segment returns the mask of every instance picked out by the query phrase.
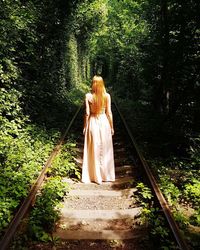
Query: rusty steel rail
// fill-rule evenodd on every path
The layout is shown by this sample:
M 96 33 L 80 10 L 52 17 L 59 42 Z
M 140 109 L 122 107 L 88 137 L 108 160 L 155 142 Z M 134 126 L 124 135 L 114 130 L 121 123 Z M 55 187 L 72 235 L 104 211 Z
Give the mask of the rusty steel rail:
M 167 202 L 162 193 L 146 161 L 141 153 L 133 136 L 122 114 L 117 105 L 117 104 L 113 97 L 112 100 L 114 104 L 126 130 L 136 151 L 136 153 L 144 169 L 148 179 L 159 203 L 165 216 L 170 228 L 171 228 L 174 237 L 178 245 L 181 250 L 187 250 L 189 249 L 186 243 L 181 234 L 178 226 L 173 217 L 170 209 Z
M 49 157 L 47 161 L 43 167 L 40 174 L 35 182 L 32 186 L 28 195 L 24 200 L 22 204 L 19 208 L 17 212 L 14 216 L 0 242 L 0 250 L 6 250 L 11 242 L 17 230 L 17 229 L 29 208 L 36 194 L 45 178 L 45 173 L 46 175 L 47 170 L 51 165 L 52 162 L 55 157 L 59 152 L 66 136 L 70 129 L 80 110 L 82 106 L 79 106 L 73 117 L 70 122 L 67 128 L 63 134 L 52 152 Z

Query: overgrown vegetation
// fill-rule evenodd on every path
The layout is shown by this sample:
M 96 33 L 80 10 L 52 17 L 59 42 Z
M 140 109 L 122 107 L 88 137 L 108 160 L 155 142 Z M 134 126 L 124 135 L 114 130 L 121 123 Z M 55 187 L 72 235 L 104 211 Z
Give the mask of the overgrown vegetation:
M 0 144 L 0 154 L 1 158 L 0 165 L 1 170 L 0 173 L 0 181 L 1 185 L 0 190 L 0 230 L 1 234 L 12 218 L 14 212 L 17 208 L 22 200 L 25 198 L 28 193 L 30 186 L 34 181 L 38 175 L 44 163 L 52 149 L 59 135 L 58 131 L 52 129 L 47 132 L 46 128 L 38 125 L 31 124 L 29 118 L 23 115 L 22 109 L 19 102 L 18 97 L 20 93 L 14 89 L 9 92 L 2 87 L 1 92 L 0 112 L 1 118 L 1 124 L 0 135 L 1 139 Z
M 200 110 L 200 91 L 198 61 L 199 57 L 199 3 L 195 0 L 184 1 L 176 0 L 149 1 L 139 0 L 90 0 L 78 1 L 49 0 L 39 1 L 5 0 L 0 3 L 0 115 L 0 166 L 1 170 L 0 209 L 1 230 L 6 227 L 19 203 L 26 196 L 29 186 L 33 182 L 59 134 L 60 129 L 70 118 L 77 104 L 81 103 L 84 92 L 88 91 L 86 84 L 90 81 L 92 74 L 99 73 L 106 79 L 106 83 L 112 87 L 117 97 L 124 114 L 129 114 L 126 118 L 141 148 L 157 176 L 163 191 L 169 203 L 174 209 L 176 218 L 189 237 L 188 241 L 196 248 L 198 233 L 191 235 L 199 225 L 199 174 L 200 152 L 199 140 Z M 68 154 L 65 159 L 56 159 L 55 164 L 52 169 L 52 175 L 57 175 L 60 170 L 64 176 L 65 171 L 73 175 L 78 175 Z M 18 182 L 24 184 L 19 187 Z M 63 166 L 58 170 L 63 161 Z
M 190 243 L 191 247 L 195 248 L 199 246 L 199 241 L 200 237 L 198 231 L 200 214 L 199 207 L 200 203 L 199 194 L 200 187 L 199 174 L 199 170 L 195 169 L 191 169 L 190 161 L 182 160 L 178 159 L 157 160 L 153 159 L 150 163 L 152 167 L 159 177 L 160 185 L 161 189 L 167 200 L 172 209 L 174 216 L 180 227 L 184 232 L 187 239 Z
M 177 247 L 173 239 L 168 225 L 164 216 L 160 213 L 159 209 L 153 201 L 154 197 L 151 191 L 143 182 L 139 182 L 136 187 L 137 189 L 136 196 L 137 194 L 137 200 L 140 206 L 142 206 L 141 223 L 146 224 L 147 224 L 150 231 L 150 237 L 153 242 L 154 249 L 177 249 Z
M 66 142 L 62 149 L 62 153 L 57 155 L 52 164 L 51 168 L 48 170 L 47 175 L 53 176 L 68 177 L 74 177 L 80 179 L 80 170 L 76 165 L 74 161 L 74 157 L 77 156 L 75 151 L 74 149 L 76 146 L 76 142 L 68 139 L 67 144 Z
M 62 32 L 67 24 L 70 10 L 76 5 L 76 2 L 64 1 L 21 1 L 5 0 L 0 2 L 0 13 L 1 17 L 0 24 L 0 112 L 0 180 L 1 184 L 0 189 L 0 235 L 2 235 L 5 229 L 19 205 L 28 193 L 30 187 L 34 182 L 60 134 L 60 129 L 64 127 L 70 118 L 83 93 L 83 86 L 78 91 L 73 89 L 73 82 L 68 82 L 66 75 L 68 74 L 65 66 L 66 60 L 66 49 L 64 38 L 66 32 Z M 70 88 L 74 90 L 69 94 Z
M 49 242 L 53 244 L 60 240 L 51 235 L 55 228 L 57 222 L 60 217 L 60 213 L 61 203 L 63 200 L 69 189 L 69 184 L 62 177 L 72 177 L 80 180 L 80 169 L 76 166 L 75 166 L 73 157 L 76 156 L 75 145 L 76 147 L 76 142 L 73 137 L 69 137 L 63 146 L 61 151 L 55 158 L 53 162 L 51 167 L 47 170 L 47 177 L 45 181 L 37 195 L 35 200 L 34 205 L 29 215 L 28 223 L 24 219 L 24 229 L 17 235 L 11 249 L 16 249 L 26 247 L 36 242 Z
M 199 207 L 200 203 L 199 196 L 199 177 L 200 173 L 199 166 L 199 158 L 200 154 L 199 145 L 199 137 L 189 139 L 187 144 L 185 144 L 185 138 L 174 134 L 172 137 L 168 135 L 169 131 L 166 126 L 163 133 L 163 128 L 159 128 L 159 120 L 150 107 L 134 102 L 132 105 L 132 111 L 126 119 L 134 134 L 141 150 L 153 172 L 156 176 L 159 183 L 160 187 L 172 210 L 175 218 L 184 233 L 185 238 L 189 243 L 191 248 L 199 247 Z M 130 107 L 129 104 L 125 103 L 121 99 L 120 104 L 124 114 L 128 113 Z M 143 191 L 147 196 L 148 192 Z M 146 216 L 148 218 L 148 210 Z
M 37 196 L 35 205 L 30 215 L 28 228 L 29 232 L 29 236 L 30 236 L 32 240 L 42 241 L 44 242 L 51 241 L 51 237 L 50 233 L 53 231 L 55 224 L 57 221 L 59 217 L 59 203 L 63 198 L 67 190 L 67 183 L 62 182 L 62 181 L 61 177 L 57 176 L 56 177 L 52 177 L 48 179 L 48 182 L 46 182 L 42 189 L 40 194 Z

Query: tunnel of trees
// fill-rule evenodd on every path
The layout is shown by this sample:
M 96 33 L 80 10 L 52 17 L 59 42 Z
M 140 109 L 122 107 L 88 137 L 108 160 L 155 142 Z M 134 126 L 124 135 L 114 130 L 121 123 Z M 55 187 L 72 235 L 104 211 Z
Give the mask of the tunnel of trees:
M 84 95 L 90 88 L 91 79 L 94 74 L 102 75 L 108 88 L 116 98 L 123 113 L 143 153 L 160 180 L 160 184 L 169 202 L 173 204 L 183 196 L 192 204 L 195 211 L 191 218 L 179 213 L 175 215 L 184 229 L 189 224 L 200 227 L 200 184 L 199 175 L 200 153 L 200 109 L 199 50 L 200 42 L 199 1 L 195 0 L 48 0 L 1 0 L 0 5 L 0 163 L 0 232 L 4 231 L 20 201 L 27 195 L 27 187 L 36 177 L 44 161 L 51 151 L 62 130 L 70 120 L 78 105 L 82 103 Z

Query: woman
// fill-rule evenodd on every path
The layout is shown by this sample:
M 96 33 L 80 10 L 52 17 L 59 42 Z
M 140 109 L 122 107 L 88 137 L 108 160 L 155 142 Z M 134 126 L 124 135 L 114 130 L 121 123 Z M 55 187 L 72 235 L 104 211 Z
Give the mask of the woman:
M 113 150 L 112 135 L 114 134 L 112 113 L 111 110 L 111 97 L 106 91 L 102 77 L 98 76 L 94 76 L 92 82 L 92 92 L 86 94 L 85 99 L 85 106 L 86 110 L 83 133 L 85 135 L 84 144 L 84 150 L 82 172 L 82 182 L 86 183 L 95 182 L 100 184 L 104 181 L 114 181 L 115 179 L 114 158 L 113 154 Z

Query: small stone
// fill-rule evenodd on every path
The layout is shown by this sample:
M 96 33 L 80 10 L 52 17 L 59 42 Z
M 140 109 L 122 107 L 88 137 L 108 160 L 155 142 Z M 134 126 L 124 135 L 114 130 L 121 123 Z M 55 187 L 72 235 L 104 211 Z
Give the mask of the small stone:
M 93 246 L 97 244 L 94 242 L 92 242 L 88 245 Z
M 59 227 L 64 230 L 65 228 L 66 230 L 69 226 L 70 225 L 64 224 L 60 224 Z
M 82 220 L 81 223 L 83 225 L 87 225 L 88 223 L 84 220 Z

